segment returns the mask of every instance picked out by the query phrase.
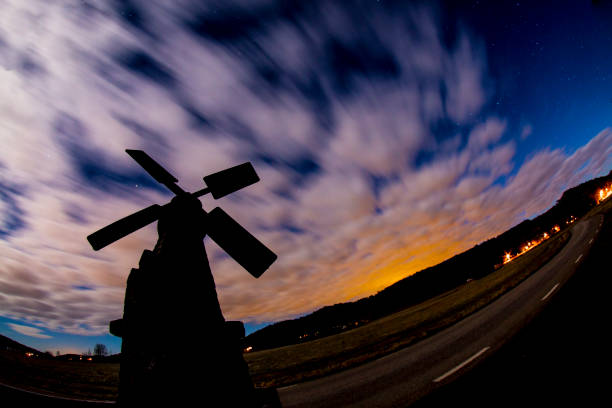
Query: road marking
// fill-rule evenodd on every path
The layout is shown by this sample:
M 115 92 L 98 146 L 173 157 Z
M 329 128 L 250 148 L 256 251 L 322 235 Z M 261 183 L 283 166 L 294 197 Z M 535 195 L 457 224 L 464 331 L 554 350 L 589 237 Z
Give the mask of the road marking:
M 79 399 L 67 397 L 55 396 L 53 395 L 40 393 L 19 388 L 11 386 L 6 384 L 0 383 L 0 391 L 2 387 L 5 387 L 17 391 L 21 393 L 29 394 L 44 397 L 53 400 L 52 406 L 54 402 L 63 401 L 67 401 L 85 403 L 90 403 L 111 404 L 116 405 L 116 401 L 102 400 L 91 400 Z
M 465 366 L 486 352 L 491 347 L 487 346 L 454 368 L 450 370 L 441 376 L 433 380 L 433 382 L 439 382 L 458 371 Z
M 553 287 L 541 300 L 541 301 L 545 301 L 557 288 L 559 285 L 559 283 L 558 283 L 553 286 Z
M 575 263 L 576 264 L 579 262 L 583 255 L 582 253 L 576 260 Z

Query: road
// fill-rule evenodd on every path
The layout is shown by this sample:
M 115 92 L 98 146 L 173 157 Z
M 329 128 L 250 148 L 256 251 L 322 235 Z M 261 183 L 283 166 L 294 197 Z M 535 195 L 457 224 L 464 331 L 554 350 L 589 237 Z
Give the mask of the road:
M 358 367 L 319 379 L 278 389 L 283 408 L 306 407 L 398 407 L 407 406 L 465 373 L 493 354 L 538 314 L 572 275 L 585 257 L 596 238 L 603 221 L 602 215 L 578 222 L 571 227 L 572 236 L 564 248 L 542 268 L 515 288 L 487 306 L 454 325 L 412 346 Z
M 115 406 L 115 401 L 100 401 L 71 398 L 52 396 L 40 393 L 29 391 L 3 384 L 0 384 L 0 399 L 6 407 L 20 406 L 25 407 L 29 406 L 51 408 L 105 408 Z

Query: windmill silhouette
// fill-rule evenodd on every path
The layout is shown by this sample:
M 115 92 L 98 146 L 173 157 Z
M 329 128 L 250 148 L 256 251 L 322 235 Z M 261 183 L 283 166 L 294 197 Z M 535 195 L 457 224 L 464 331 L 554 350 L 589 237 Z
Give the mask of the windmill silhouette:
M 214 282 L 202 239 L 207 235 L 254 277 L 259 278 L 277 258 L 276 254 L 264 245 L 219 207 L 207 213 L 197 197 L 210 193 L 216 200 L 260 181 L 253 167 L 249 162 L 203 177 L 206 187 L 193 193 L 187 192 L 177 185 L 177 179 L 142 150 L 128 150 L 127 153 L 157 181 L 176 195 L 169 203 L 162 205 L 154 204 L 119 220 L 86 237 L 96 251 L 158 220 L 159 239 L 153 251 L 144 250 L 137 269 L 132 269 L 127 282 L 123 318 L 110 322 L 110 332 L 122 338 L 119 396 L 118 403 L 122 406 L 141 406 L 145 404 L 186 404 L 203 397 L 215 406 L 271 407 L 280 406 L 276 390 L 255 390 L 242 354 L 243 322 L 225 321 L 218 301 Z M 194 365 L 205 371 L 206 380 L 193 374 Z
M 251 274 L 257 278 L 276 260 L 277 256 L 220 208 L 216 208 L 206 215 L 207 235 Z M 186 192 L 177 185 L 177 179 L 143 151 L 126 149 L 126 152 L 158 182 L 165 186 L 177 196 L 189 195 L 193 197 L 199 197 L 211 193 L 216 200 L 259 181 L 258 177 L 252 165 L 248 162 L 204 177 L 207 187 L 192 193 Z M 114 242 L 142 228 L 159 219 L 160 215 L 166 206 L 155 204 L 119 220 L 95 232 L 87 237 L 93 249 L 97 251 Z

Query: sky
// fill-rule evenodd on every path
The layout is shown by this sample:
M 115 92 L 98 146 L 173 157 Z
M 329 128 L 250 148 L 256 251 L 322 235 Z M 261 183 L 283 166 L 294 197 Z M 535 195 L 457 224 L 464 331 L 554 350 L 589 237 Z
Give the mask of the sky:
M 0 333 L 39 350 L 82 352 L 101 342 L 117 353 L 121 340 L 108 334 L 108 322 L 121 317 L 127 276 L 145 248 L 152 249 L 156 241 L 155 223 L 95 253 L 84 238 L 111 222 L 154 203 L 163 204 L 172 197 L 123 152 L 127 148 L 144 150 L 178 178 L 180 186 L 191 192 L 203 188 L 203 176 L 250 160 L 262 181 L 222 199 L 202 198 L 205 210 L 220 206 L 279 256 L 265 275 L 256 280 L 206 237 L 205 242 L 223 312 L 227 320 L 243 320 L 249 332 L 272 322 L 304 315 L 326 305 L 355 300 L 374 293 L 403 278 L 442 261 L 549 209 L 566 189 L 612 170 L 612 9 L 609 2 L 553 2 L 313 1 L 67 0 L 0 0 Z M 180 328 L 176 335 L 201 335 L 203 329 L 195 318 L 191 327 Z

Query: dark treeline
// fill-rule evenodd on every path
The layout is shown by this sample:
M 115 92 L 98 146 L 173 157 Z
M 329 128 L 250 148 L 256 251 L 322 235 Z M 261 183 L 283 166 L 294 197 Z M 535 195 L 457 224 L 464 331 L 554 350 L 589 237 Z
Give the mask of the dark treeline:
M 596 205 L 595 196 L 598 190 L 612 181 L 612 171 L 606 176 L 594 179 L 566 191 L 553 207 L 546 212 L 531 220 L 526 220 L 500 235 L 482 243 L 435 266 L 426 269 L 399 281 L 374 295 L 356 301 L 327 306 L 301 318 L 279 322 L 268 326 L 247 336 L 246 343 L 255 350 L 260 350 L 303 342 L 330 335 L 353 328 L 416 304 L 455 288 L 469 280 L 482 278 L 495 270 L 503 261 L 503 257 L 506 251 L 517 252 L 526 242 L 542 236 L 544 232 L 550 232 L 556 224 L 563 230 L 571 216 L 580 218 Z
M 30 347 L 24 345 L 5 336 L 0 335 L 0 350 L 12 352 L 17 352 L 22 354 L 27 353 L 31 353 L 35 356 L 45 356 L 45 353 Z

